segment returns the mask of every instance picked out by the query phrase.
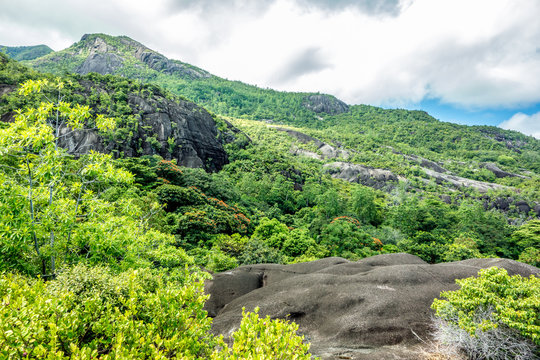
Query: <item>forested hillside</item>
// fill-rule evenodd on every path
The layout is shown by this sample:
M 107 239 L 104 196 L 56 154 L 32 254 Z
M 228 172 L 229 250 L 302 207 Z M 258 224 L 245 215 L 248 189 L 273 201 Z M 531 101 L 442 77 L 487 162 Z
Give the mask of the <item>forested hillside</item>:
M 9 47 L 0 45 L 0 51 L 3 52 L 15 60 L 21 61 L 26 60 L 32 60 L 46 55 L 54 51 L 46 45 L 26 46 Z
M 247 314 L 231 348 L 209 333 L 210 323 L 204 312 L 203 280 L 208 272 L 219 272 L 250 264 L 296 264 L 335 256 L 354 261 L 376 255 L 400 253 L 414 254 L 430 264 L 479 258 L 500 257 L 540 266 L 540 140 L 519 133 L 486 126 L 472 127 L 441 122 L 424 112 L 345 104 L 330 95 L 279 92 L 221 79 L 195 66 L 169 59 L 128 38 L 93 33 L 67 49 L 28 62 L 36 71 L 0 54 L 0 236 L 0 296 L 19 307 L 29 303 L 27 316 L 17 320 L 6 305 L 0 312 L 4 335 L 9 331 L 9 324 L 19 320 L 24 329 L 33 329 L 28 335 L 8 334 L 1 343 L 0 353 L 13 357 L 43 358 L 49 352 L 60 358 L 91 358 L 104 353 L 106 358 L 241 358 L 257 348 L 240 345 L 258 339 L 275 347 L 265 352 L 294 353 L 309 359 L 308 347 L 294 335 L 295 326 Z M 249 331 L 266 326 L 277 331 L 266 340 Z M 521 330 L 529 340 L 538 345 L 538 330 Z M 280 331 L 291 334 L 291 343 L 279 343 Z M 90 332 L 84 324 L 97 322 Z M 54 326 L 46 321 L 56 315 Z

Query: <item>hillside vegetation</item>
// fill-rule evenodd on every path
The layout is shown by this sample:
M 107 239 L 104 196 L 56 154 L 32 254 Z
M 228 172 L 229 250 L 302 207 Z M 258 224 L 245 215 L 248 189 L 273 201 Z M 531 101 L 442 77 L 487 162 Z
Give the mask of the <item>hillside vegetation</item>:
M 28 46 L 24 46 L 10 47 L 0 45 L 0 51 L 3 52 L 15 60 L 21 61 L 26 60 L 32 60 L 46 55 L 54 51 L 51 48 L 45 45 Z

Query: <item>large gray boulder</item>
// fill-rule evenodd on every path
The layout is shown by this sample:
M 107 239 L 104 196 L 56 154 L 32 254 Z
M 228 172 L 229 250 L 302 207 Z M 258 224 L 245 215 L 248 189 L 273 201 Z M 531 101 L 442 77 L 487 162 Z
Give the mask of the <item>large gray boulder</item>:
M 320 160 L 327 159 L 334 159 L 339 158 L 348 159 L 350 155 L 348 150 L 343 149 L 338 145 L 337 147 L 326 143 L 318 139 L 298 131 L 287 128 L 273 126 L 275 130 L 286 132 L 290 136 L 294 138 L 303 144 L 313 143 L 317 148 L 321 155 L 304 149 L 301 149 L 295 146 L 290 150 L 291 154 L 304 156 Z
M 507 269 L 510 275 L 540 275 L 538 268 L 507 259 L 475 259 L 457 262 L 431 265 L 415 256 L 407 254 L 386 254 L 351 262 L 341 258 L 329 258 L 307 263 L 288 265 L 264 264 L 245 266 L 223 273 L 215 274 L 213 280 L 205 285 L 210 298 L 206 305 L 209 315 L 214 317 L 213 331 L 228 337 L 239 327 L 243 307 L 250 311 L 259 306 L 261 315 L 292 320 L 299 324 L 299 330 L 312 345 L 313 353 L 327 359 L 343 358 L 358 359 L 415 358 L 413 348 L 419 342 L 418 337 L 429 339 L 432 312 L 430 305 L 441 291 L 459 289 L 454 280 L 477 275 L 480 269 L 495 266 Z
M 481 165 L 484 168 L 490 171 L 498 178 L 510 177 L 514 177 L 527 178 L 525 176 L 513 173 L 507 172 L 499 168 L 496 164 L 492 163 L 486 163 Z

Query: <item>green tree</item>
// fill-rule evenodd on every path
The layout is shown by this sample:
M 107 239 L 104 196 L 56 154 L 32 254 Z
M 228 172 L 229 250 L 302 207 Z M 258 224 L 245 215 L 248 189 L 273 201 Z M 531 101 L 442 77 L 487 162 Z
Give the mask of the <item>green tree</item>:
M 60 147 L 61 140 L 67 133 L 81 129 L 90 122 L 90 109 L 86 106 L 72 105 L 63 101 L 63 91 L 64 83 L 59 80 L 30 80 L 20 85 L 19 94 L 29 99 L 31 103 L 38 104 L 17 111 L 14 121 L 0 131 L 0 160 L 4 168 L 3 181 L 0 191 L 8 203 L 16 205 L 14 209 L 0 215 L 0 230 L 18 244 L 26 244 L 21 248 L 26 249 L 29 241 L 33 243 L 35 255 L 41 263 L 41 272 L 43 276 L 54 276 L 56 268 L 56 258 L 60 249 L 59 238 L 68 244 L 82 212 L 82 205 L 94 198 L 92 189 L 97 182 L 109 182 L 113 181 L 130 182 L 132 178 L 130 174 L 112 167 L 111 156 L 92 152 L 81 161 L 73 163 L 67 151 Z M 99 131 L 105 131 L 114 127 L 114 120 L 98 115 L 92 121 Z M 14 249 L 0 252 L 2 256 L 9 255 Z M 12 224 L 15 220 L 18 229 L 12 232 Z
M 352 209 L 357 218 L 366 224 L 378 225 L 382 223 L 383 219 L 382 208 L 383 210 L 383 203 L 378 199 L 374 190 L 368 187 L 358 186 L 353 189 L 350 200 Z
M 512 233 L 512 238 L 515 243 L 523 250 L 527 248 L 532 248 L 540 250 L 540 220 L 532 220 L 520 226 L 516 231 Z

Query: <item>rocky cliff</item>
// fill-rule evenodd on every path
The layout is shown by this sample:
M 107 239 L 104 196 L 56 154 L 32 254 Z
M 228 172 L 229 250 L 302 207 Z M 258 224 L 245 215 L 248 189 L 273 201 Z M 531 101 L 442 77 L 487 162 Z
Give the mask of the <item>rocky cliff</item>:
M 222 139 L 232 136 L 224 136 L 218 130 L 215 119 L 204 109 L 188 101 L 173 96 L 152 85 L 144 85 L 115 78 L 94 75 L 79 78 L 77 83 L 68 89 L 67 100 L 85 102 L 92 108 L 94 113 L 99 113 L 117 118 L 118 128 L 112 133 L 101 133 L 91 128 L 74 131 L 64 127 L 61 136 L 61 146 L 68 149 L 69 153 L 77 156 L 92 150 L 108 153 L 112 153 L 116 156 L 127 156 L 158 155 L 168 160 L 175 159 L 181 166 L 203 168 L 210 171 L 220 170 L 228 161 L 227 155 L 223 148 Z M 9 121 L 9 114 L 3 114 L 2 121 Z M 0 89 L 11 90 L 14 88 L 0 85 Z M 224 131 L 230 131 L 225 127 Z

